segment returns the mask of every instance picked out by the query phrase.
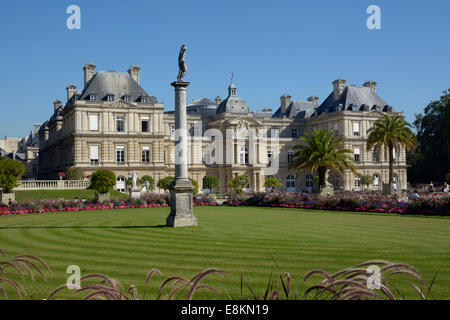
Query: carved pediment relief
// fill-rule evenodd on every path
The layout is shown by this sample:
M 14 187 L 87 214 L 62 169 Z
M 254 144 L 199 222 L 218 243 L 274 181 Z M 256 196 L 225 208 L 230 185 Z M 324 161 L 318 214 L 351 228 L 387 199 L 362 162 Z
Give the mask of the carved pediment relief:
M 107 103 L 105 103 L 105 107 L 106 106 L 114 108 L 123 108 L 136 107 L 136 106 L 132 104 L 121 99 L 120 99 L 113 102 Z

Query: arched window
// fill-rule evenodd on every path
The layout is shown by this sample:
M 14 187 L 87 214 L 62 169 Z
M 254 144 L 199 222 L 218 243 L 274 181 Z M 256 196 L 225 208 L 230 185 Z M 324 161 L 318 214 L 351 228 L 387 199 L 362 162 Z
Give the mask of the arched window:
M 308 187 L 313 187 L 313 176 L 310 174 L 309 173 L 306 177 L 306 181 L 305 186 Z
M 286 179 L 286 186 L 288 189 L 291 188 L 295 188 L 295 179 L 292 175 L 288 175 Z

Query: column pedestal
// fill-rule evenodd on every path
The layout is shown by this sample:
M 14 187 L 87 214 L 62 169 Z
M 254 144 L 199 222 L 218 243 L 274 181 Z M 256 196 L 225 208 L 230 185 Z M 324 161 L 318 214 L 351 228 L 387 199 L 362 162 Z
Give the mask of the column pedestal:
M 186 89 L 189 83 L 179 80 L 170 84 L 175 88 L 175 139 L 176 143 L 175 148 L 175 178 L 170 187 L 170 197 L 171 211 L 166 220 L 166 224 L 171 227 L 197 226 L 198 222 L 193 213 L 193 193 L 194 187 L 188 177 L 187 162 L 187 126 L 186 103 Z

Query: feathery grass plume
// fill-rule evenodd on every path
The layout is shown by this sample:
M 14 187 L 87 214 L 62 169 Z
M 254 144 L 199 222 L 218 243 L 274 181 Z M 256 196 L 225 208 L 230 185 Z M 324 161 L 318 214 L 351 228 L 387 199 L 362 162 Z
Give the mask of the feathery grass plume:
M 145 285 L 143 298 L 145 299 L 146 295 L 146 293 L 148 286 L 150 280 L 154 274 L 159 274 L 157 275 L 162 276 L 162 274 L 158 269 L 154 268 L 148 272 L 146 277 L 145 280 Z
M 9 284 L 14 290 L 19 298 L 19 299 L 23 299 L 23 296 L 27 295 L 27 292 L 19 282 L 8 278 L 6 271 L 9 269 L 13 269 L 17 275 L 21 278 L 24 282 L 26 278 L 24 272 L 21 270 L 24 270 L 33 283 L 35 281 L 35 277 L 33 271 L 34 270 L 47 282 L 47 277 L 43 271 L 44 268 L 53 276 L 53 272 L 43 260 L 35 256 L 27 254 L 22 254 L 16 256 L 9 260 L 0 261 L 0 283 Z M 9 299 L 6 291 L 2 284 L 0 284 L 0 291 L 5 299 Z M 0 254 L 5 257 L 7 256 L 4 251 L 0 249 Z M 33 261 L 38 261 L 40 265 L 39 265 Z
M 188 293 L 186 297 L 186 300 L 191 300 L 195 292 L 199 289 L 198 287 L 203 278 L 212 273 L 217 273 L 223 275 L 227 272 L 226 271 L 219 269 L 215 268 L 211 268 L 203 271 L 199 273 L 191 279 L 192 284 L 191 288 Z

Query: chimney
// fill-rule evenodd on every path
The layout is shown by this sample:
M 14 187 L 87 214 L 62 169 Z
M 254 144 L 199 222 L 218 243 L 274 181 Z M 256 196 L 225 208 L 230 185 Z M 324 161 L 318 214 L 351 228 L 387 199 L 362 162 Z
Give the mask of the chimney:
M 41 126 L 40 124 L 34 124 L 34 133 L 38 133 Z
M 362 85 L 370 88 L 372 92 L 376 92 L 376 88 L 377 82 L 370 80 L 366 82 Z
M 87 62 L 83 68 L 84 72 L 84 88 L 86 88 L 87 83 L 91 80 L 94 75 L 95 70 L 96 66 L 94 64 Z
M 62 104 L 62 102 L 58 100 L 56 100 L 53 102 L 54 108 L 55 113 L 56 111 Z
M 312 96 L 307 99 L 307 100 L 314 103 L 315 106 L 318 106 L 318 99 L 320 99 L 316 96 Z
M 67 101 L 69 101 L 75 93 L 76 87 L 75 85 L 70 84 L 66 87 L 67 93 Z
M 129 75 L 131 76 L 133 80 L 139 84 L 140 68 L 136 65 L 132 65 L 128 70 Z
M 280 97 L 281 103 L 281 112 L 283 115 L 286 111 L 291 102 L 291 96 L 287 94 L 284 94 L 284 95 Z
M 338 78 L 340 79 L 337 79 L 332 82 L 334 90 L 334 94 L 337 95 L 341 95 L 345 88 L 346 81 L 342 79 Z
M 216 105 L 219 105 L 220 104 L 222 100 L 220 96 L 217 96 L 215 99 Z
M 49 130 L 48 126 L 45 126 L 44 129 L 44 140 L 47 141 L 48 141 L 49 137 Z

